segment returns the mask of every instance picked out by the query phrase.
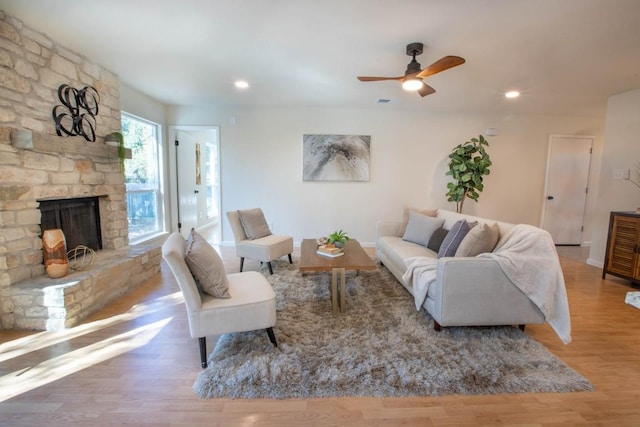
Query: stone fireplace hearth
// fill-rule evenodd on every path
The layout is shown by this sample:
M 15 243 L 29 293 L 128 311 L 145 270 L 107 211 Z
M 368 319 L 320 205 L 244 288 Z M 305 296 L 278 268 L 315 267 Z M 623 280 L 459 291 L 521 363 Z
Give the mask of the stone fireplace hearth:
M 2 328 L 39 329 L 57 329 L 72 326 L 97 309 L 158 272 L 161 255 L 158 247 L 128 246 L 128 227 L 124 176 L 120 169 L 117 148 L 100 142 L 87 142 L 80 138 L 66 138 L 0 126 L 0 275 L 0 321 Z M 45 200 L 92 198 L 99 200 L 100 239 L 103 250 L 99 251 L 96 260 L 89 270 L 74 273 L 61 279 L 49 279 L 44 272 L 42 250 L 40 201 Z

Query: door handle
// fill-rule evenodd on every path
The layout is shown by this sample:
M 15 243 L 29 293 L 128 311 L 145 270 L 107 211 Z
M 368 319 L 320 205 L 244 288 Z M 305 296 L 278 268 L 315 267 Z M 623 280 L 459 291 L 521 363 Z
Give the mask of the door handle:
M 552 200 L 555 198 L 552 196 L 547 196 L 547 200 Z
M 199 193 L 199 190 L 194 190 L 194 193 L 197 194 Z

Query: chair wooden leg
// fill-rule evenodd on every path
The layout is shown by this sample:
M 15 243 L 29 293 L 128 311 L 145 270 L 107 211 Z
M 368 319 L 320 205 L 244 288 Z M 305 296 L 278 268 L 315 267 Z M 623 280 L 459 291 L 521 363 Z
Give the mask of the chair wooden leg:
M 243 270 L 244 261 L 244 257 L 241 257 L 240 260 L 240 270 L 238 271 L 242 272 Z
M 266 263 L 268 264 L 268 268 L 271 275 L 273 275 L 273 271 L 271 262 Z
M 206 337 L 200 337 L 199 339 L 199 343 L 201 362 L 201 367 L 203 368 L 207 368 L 207 364 L 206 343 Z
M 291 265 L 293 263 L 292 259 L 292 255 L 290 254 L 288 254 L 288 258 Z
M 517 326 L 519 327 L 519 329 L 524 332 L 526 324 L 525 326 L 525 324 L 521 324 Z
M 278 347 L 278 346 L 274 332 L 272 327 L 270 327 L 266 329 L 268 335 L 271 342 L 274 346 L 274 347 Z
M 439 332 L 440 330 L 441 332 L 441 326 L 438 322 L 434 320 L 434 330 Z

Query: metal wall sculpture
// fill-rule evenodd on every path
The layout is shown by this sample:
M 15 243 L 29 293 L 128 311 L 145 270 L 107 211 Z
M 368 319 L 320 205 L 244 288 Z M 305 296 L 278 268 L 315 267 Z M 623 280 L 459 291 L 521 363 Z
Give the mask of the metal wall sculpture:
M 93 86 L 86 86 L 81 89 L 76 89 L 65 84 L 61 84 L 58 89 L 58 96 L 62 105 L 56 105 L 52 112 L 57 134 L 59 136 L 72 136 L 81 135 L 88 141 L 94 142 L 96 138 L 95 133 L 96 121 L 95 117 L 98 113 L 98 106 L 100 99 L 98 91 Z

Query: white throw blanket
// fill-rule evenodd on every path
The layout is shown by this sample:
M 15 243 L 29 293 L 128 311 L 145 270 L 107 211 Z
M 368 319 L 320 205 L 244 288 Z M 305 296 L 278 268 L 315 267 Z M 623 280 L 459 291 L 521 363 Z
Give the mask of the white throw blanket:
M 430 284 L 434 282 L 436 278 L 438 259 L 426 257 L 413 257 L 405 259 L 405 262 L 407 269 L 403 275 L 403 279 L 405 283 L 411 284 L 416 308 L 416 310 L 420 310 L 427 296 Z
M 492 253 L 486 253 L 477 256 L 494 259 L 511 282 L 516 286 L 540 309 L 548 323 L 565 344 L 571 343 L 571 329 L 569 309 L 564 279 L 553 240 L 547 231 L 525 224 L 519 224 L 513 227 L 501 246 Z M 406 283 L 411 283 L 417 309 L 420 309 L 427 295 L 430 284 L 436 280 L 437 260 L 424 257 L 414 257 L 406 260 L 407 270 L 403 276 Z

